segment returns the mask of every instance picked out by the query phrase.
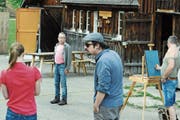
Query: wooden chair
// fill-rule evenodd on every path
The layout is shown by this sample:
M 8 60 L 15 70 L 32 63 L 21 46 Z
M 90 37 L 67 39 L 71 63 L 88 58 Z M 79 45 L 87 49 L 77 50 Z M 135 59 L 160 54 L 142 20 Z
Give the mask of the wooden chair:
M 73 65 L 73 66 L 75 69 L 78 68 L 78 73 L 80 73 L 80 67 L 83 71 L 84 75 L 87 75 L 86 65 L 85 67 L 86 63 L 89 63 L 89 65 L 91 61 L 89 59 L 85 59 L 83 60 L 76 60 L 72 61 Z

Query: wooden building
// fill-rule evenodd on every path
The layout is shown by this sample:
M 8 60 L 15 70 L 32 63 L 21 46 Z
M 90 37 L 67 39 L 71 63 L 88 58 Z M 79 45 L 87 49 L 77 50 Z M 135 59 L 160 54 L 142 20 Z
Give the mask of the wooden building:
M 149 49 L 148 44 L 152 43 L 156 46 L 152 49 L 158 49 L 159 53 L 160 62 L 167 48 L 166 47 L 166 41 L 169 35 L 175 35 L 180 38 L 180 4 L 178 0 L 110 0 L 112 1 L 106 0 L 62 0 L 61 3 L 65 5 L 64 10 L 64 20 L 63 27 L 75 49 L 77 50 L 84 49 L 78 46 L 80 45 L 83 46 L 81 40 L 84 35 L 90 32 L 98 32 L 102 33 L 106 41 L 112 49 L 116 50 L 120 55 L 123 61 L 124 67 L 124 74 L 130 74 L 141 73 L 141 58 L 144 54 L 144 50 Z
M 23 6 L 26 7 L 31 5 L 31 3 L 35 4 L 43 8 L 49 6 L 57 8 L 59 5 L 58 11 L 54 11 L 55 15 L 56 16 L 60 15 L 58 20 L 55 21 L 61 26 L 59 30 L 66 32 L 68 37 L 68 41 L 71 45 L 74 50 L 83 50 L 83 46 L 82 37 L 91 32 L 98 32 L 102 33 L 107 43 L 113 49 L 119 53 L 123 61 L 124 69 L 124 74 L 130 74 L 141 73 L 141 58 L 144 54 L 144 50 L 149 49 L 148 44 L 152 42 L 155 46 L 152 48 L 158 50 L 159 54 L 160 62 L 166 51 L 166 41 L 169 35 L 175 35 L 180 38 L 180 0 L 59 0 L 61 1 L 53 0 L 25 0 Z M 52 43 L 50 38 L 42 40 L 41 45 L 43 51 L 47 51 L 44 46 L 50 50 L 54 49 L 52 47 L 55 43 L 55 37 Z M 46 30 L 47 33 L 51 33 L 53 31 Z M 52 35 L 57 36 L 57 32 Z M 49 25 L 54 23 L 52 21 Z M 47 43 L 43 41 L 50 41 Z M 47 27 L 43 29 L 49 29 Z

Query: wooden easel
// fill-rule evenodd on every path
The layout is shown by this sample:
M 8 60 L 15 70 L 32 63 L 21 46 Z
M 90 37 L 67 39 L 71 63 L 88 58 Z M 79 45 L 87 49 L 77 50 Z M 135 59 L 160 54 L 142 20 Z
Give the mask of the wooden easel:
M 160 81 L 160 76 L 150 77 L 148 77 L 144 75 L 145 69 L 145 56 L 142 56 L 142 74 L 138 75 L 133 75 L 129 77 L 129 80 L 132 80 L 132 84 L 129 91 L 124 103 L 121 110 L 123 110 L 125 107 L 127 103 L 129 98 L 132 94 L 134 88 L 137 82 L 138 83 L 142 83 L 144 85 L 143 90 L 144 91 L 143 104 L 142 119 L 143 120 L 144 120 L 144 112 L 146 104 L 146 93 L 148 85 L 152 84 L 157 85 L 162 101 L 164 104 L 163 94 L 162 96 Z M 152 50 L 152 48 L 149 49 Z

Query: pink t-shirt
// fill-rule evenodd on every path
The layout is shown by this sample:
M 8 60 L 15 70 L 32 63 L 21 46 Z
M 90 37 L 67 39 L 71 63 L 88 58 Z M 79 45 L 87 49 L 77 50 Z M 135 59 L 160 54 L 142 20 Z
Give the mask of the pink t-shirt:
M 55 63 L 58 64 L 63 64 L 64 62 L 64 58 L 63 54 L 64 50 L 64 45 L 59 44 L 56 49 L 55 54 Z
M 34 94 L 35 96 L 35 82 L 41 78 L 41 75 L 39 71 L 36 67 L 29 67 L 25 65 L 25 64 L 21 62 L 17 62 L 12 68 L 8 70 L 4 70 L 1 72 L 0 81 L 2 81 L 2 84 L 5 84 L 8 90 L 9 98 L 7 105 L 12 111 L 19 114 L 28 115 L 32 115 L 36 113 L 37 113 L 35 99 Z

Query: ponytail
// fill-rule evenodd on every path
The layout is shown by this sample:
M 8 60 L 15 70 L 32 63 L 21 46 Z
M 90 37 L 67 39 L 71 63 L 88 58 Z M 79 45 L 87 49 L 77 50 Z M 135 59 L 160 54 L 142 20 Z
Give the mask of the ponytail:
M 24 48 L 22 44 L 18 43 L 15 43 L 11 45 L 9 53 L 9 68 L 7 69 L 11 69 L 14 65 L 16 62 L 18 57 L 22 55 L 23 52 L 24 54 Z

